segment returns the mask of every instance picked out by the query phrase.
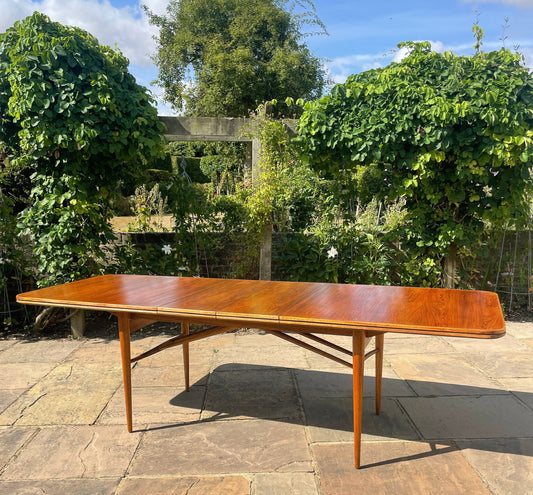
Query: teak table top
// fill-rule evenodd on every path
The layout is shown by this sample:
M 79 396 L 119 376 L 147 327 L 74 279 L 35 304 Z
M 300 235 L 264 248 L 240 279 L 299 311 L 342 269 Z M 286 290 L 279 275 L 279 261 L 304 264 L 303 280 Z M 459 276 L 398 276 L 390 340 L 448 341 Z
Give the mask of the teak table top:
M 192 322 L 264 328 L 300 332 L 331 333 L 351 335 L 357 329 L 391 332 L 483 338 L 498 338 L 506 332 L 498 296 L 492 292 L 425 288 L 314 283 L 129 275 L 105 275 L 17 295 L 17 301 L 24 304 L 47 305 L 138 314 L 156 320 L 172 319 Z
M 375 356 L 376 414 L 380 413 L 384 333 L 391 332 L 482 338 L 496 338 L 505 334 L 505 325 L 498 297 L 495 293 L 476 291 L 317 283 L 283 282 L 125 275 L 106 275 L 17 295 L 17 301 L 26 304 L 57 306 L 108 311 L 118 316 L 127 428 L 133 432 L 131 370 L 132 363 L 168 348 L 181 345 L 183 349 L 185 389 L 189 390 L 189 342 L 243 327 L 259 328 L 353 369 L 354 436 L 354 466 L 360 468 L 361 447 L 364 362 L 368 357 Z M 181 323 L 181 334 L 135 357 L 131 358 L 130 333 L 155 321 L 176 321 Z M 312 333 L 352 335 L 352 350 L 345 349 Z M 352 363 L 300 340 L 310 340 L 350 356 Z M 190 334 L 189 322 L 215 325 Z M 365 354 L 366 343 L 375 338 L 375 348 Z M 298 332 L 299 340 L 285 332 Z

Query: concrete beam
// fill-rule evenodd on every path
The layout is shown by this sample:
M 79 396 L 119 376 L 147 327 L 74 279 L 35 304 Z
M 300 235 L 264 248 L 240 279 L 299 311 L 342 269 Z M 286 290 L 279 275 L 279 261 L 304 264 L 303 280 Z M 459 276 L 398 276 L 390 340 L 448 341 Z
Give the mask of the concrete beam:
M 167 129 L 164 136 L 170 141 L 238 141 L 248 142 L 252 139 L 242 135 L 243 127 L 251 124 L 251 119 L 245 118 L 187 117 L 172 117 L 160 116 L 159 119 L 166 125 Z
M 253 140 L 249 137 L 243 135 L 244 127 L 252 125 L 252 119 L 246 118 L 206 117 L 181 117 L 159 116 L 160 121 L 166 125 L 167 129 L 164 136 L 170 141 L 236 141 L 249 142 Z M 294 129 L 297 121 L 293 120 L 287 120 L 285 124 L 290 135 L 294 134 Z
M 239 141 L 248 143 L 248 156 L 251 160 L 253 181 L 259 180 L 260 172 L 259 164 L 260 150 L 260 144 L 258 140 L 243 135 L 243 127 L 253 125 L 252 119 L 245 118 L 189 117 L 171 117 L 159 116 L 159 118 L 166 126 L 165 138 L 169 141 Z M 260 261 L 260 280 L 271 280 L 272 225 L 268 224 L 261 234 Z M 284 121 L 290 136 L 295 133 L 296 120 Z

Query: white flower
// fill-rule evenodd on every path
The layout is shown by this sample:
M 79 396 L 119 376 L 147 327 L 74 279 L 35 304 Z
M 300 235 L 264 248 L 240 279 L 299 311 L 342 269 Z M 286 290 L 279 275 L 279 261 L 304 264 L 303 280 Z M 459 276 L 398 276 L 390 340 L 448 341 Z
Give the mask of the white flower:
M 485 187 L 484 185 L 483 191 L 487 197 L 492 197 L 492 187 L 489 187 L 487 184 Z
M 328 258 L 333 258 L 337 256 L 338 254 L 338 252 L 335 247 L 331 247 L 328 251 L 327 254 L 328 254 Z
M 4 260 L 2 260 L 4 259 L 0 257 L 0 266 L 2 264 Z
M 172 250 L 171 246 L 167 244 L 162 247 L 162 251 L 167 255 L 171 254 Z

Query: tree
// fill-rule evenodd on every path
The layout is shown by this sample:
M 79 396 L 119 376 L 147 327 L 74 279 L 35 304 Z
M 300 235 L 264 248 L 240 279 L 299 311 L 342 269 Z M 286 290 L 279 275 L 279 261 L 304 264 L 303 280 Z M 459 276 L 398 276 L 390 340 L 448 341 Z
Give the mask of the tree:
M 140 171 L 149 159 L 162 151 L 162 126 L 157 117 L 157 112 L 146 89 L 138 85 L 128 70 L 128 60 L 119 52 L 102 45 L 90 34 L 78 28 L 64 26 L 37 12 L 0 34 L 0 141 L 10 162 L 16 166 L 28 166 L 32 172 L 31 206 L 22 215 L 22 231 L 32 236 L 42 276 L 41 284 L 70 280 L 96 273 L 102 253 L 101 245 L 111 237 L 109 201 L 117 190 L 119 182 Z
M 405 244 L 414 250 L 429 252 L 436 259 L 445 256 L 449 275 L 447 285 L 452 285 L 456 249 L 476 247 L 488 222 L 498 226 L 526 212 L 526 190 L 531 185 L 530 170 L 533 160 L 533 77 L 521 64 L 521 57 L 504 49 L 488 53 L 478 52 L 472 56 L 457 56 L 449 52 L 437 53 L 431 51 L 429 43 L 409 43 L 401 45 L 411 49 L 410 55 L 401 62 L 349 77 L 346 83 L 336 86 L 328 96 L 308 105 L 299 123 L 300 138 L 306 153 L 318 169 L 336 174 L 364 165 L 373 165 L 383 184 L 380 196 L 390 198 L 405 197 L 408 227 Z
M 303 36 L 300 30 L 305 23 L 317 26 L 325 32 L 322 24 L 315 14 L 313 5 L 308 0 L 298 1 L 299 5 L 308 5 L 312 10 L 299 15 L 284 9 L 287 0 L 172 0 L 167 8 L 167 16 L 158 16 L 147 10 L 151 23 L 159 27 L 158 49 L 155 61 L 159 68 L 159 82 L 164 89 L 166 98 L 177 111 L 198 116 L 246 116 L 260 104 L 273 99 L 283 100 L 287 97 L 315 99 L 320 96 L 325 82 L 325 74 L 319 59 L 313 56 L 302 40 Z

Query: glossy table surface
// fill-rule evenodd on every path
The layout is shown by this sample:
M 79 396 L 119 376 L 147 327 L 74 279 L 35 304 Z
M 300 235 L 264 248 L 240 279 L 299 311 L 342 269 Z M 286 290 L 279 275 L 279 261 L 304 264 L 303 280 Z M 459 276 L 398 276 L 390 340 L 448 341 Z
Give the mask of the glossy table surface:
M 188 321 L 274 329 L 281 328 L 287 331 L 304 332 L 308 331 L 351 335 L 354 330 L 361 330 L 486 338 L 496 338 L 505 334 L 505 324 L 497 294 L 489 292 L 425 288 L 316 283 L 263 281 L 131 275 L 106 275 L 20 294 L 16 299 L 22 303 L 121 312 L 136 313 L 158 320 L 167 318 Z
M 189 342 L 244 327 L 259 328 L 353 369 L 354 467 L 360 468 L 361 449 L 364 360 L 375 355 L 376 415 L 380 413 L 384 333 L 391 332 L 482 338 L 496 338 L 505 334 L 505 325 L 498 297 L 495 293 L 476 291 L 316 283 L 286 282 L 123 275 L 107 275 L 25 293 L 17 296 L 17 301 L 28 304 L 108 311 L 118 315 L 127 426 L 129 432 L 133 431 L 131 364 L 168 348 L 181 345 L 183 349 L 185 388 L 189 391 Z M 135 357 L 131 357 L 130 333 L 155 321 L 172 321 L 181 323 L 181 334 Z M 313 334 L 313 333 L 352 335 L 352 350 L 346 349 Z M 309 340 L 351 356 L 351 363 L 300 340 Z M 189 323 L 201 323 L 215 325 L 193 333 L 189 332 Z M 365 354 L 365 347 L 373 337 L 376 347 Z

